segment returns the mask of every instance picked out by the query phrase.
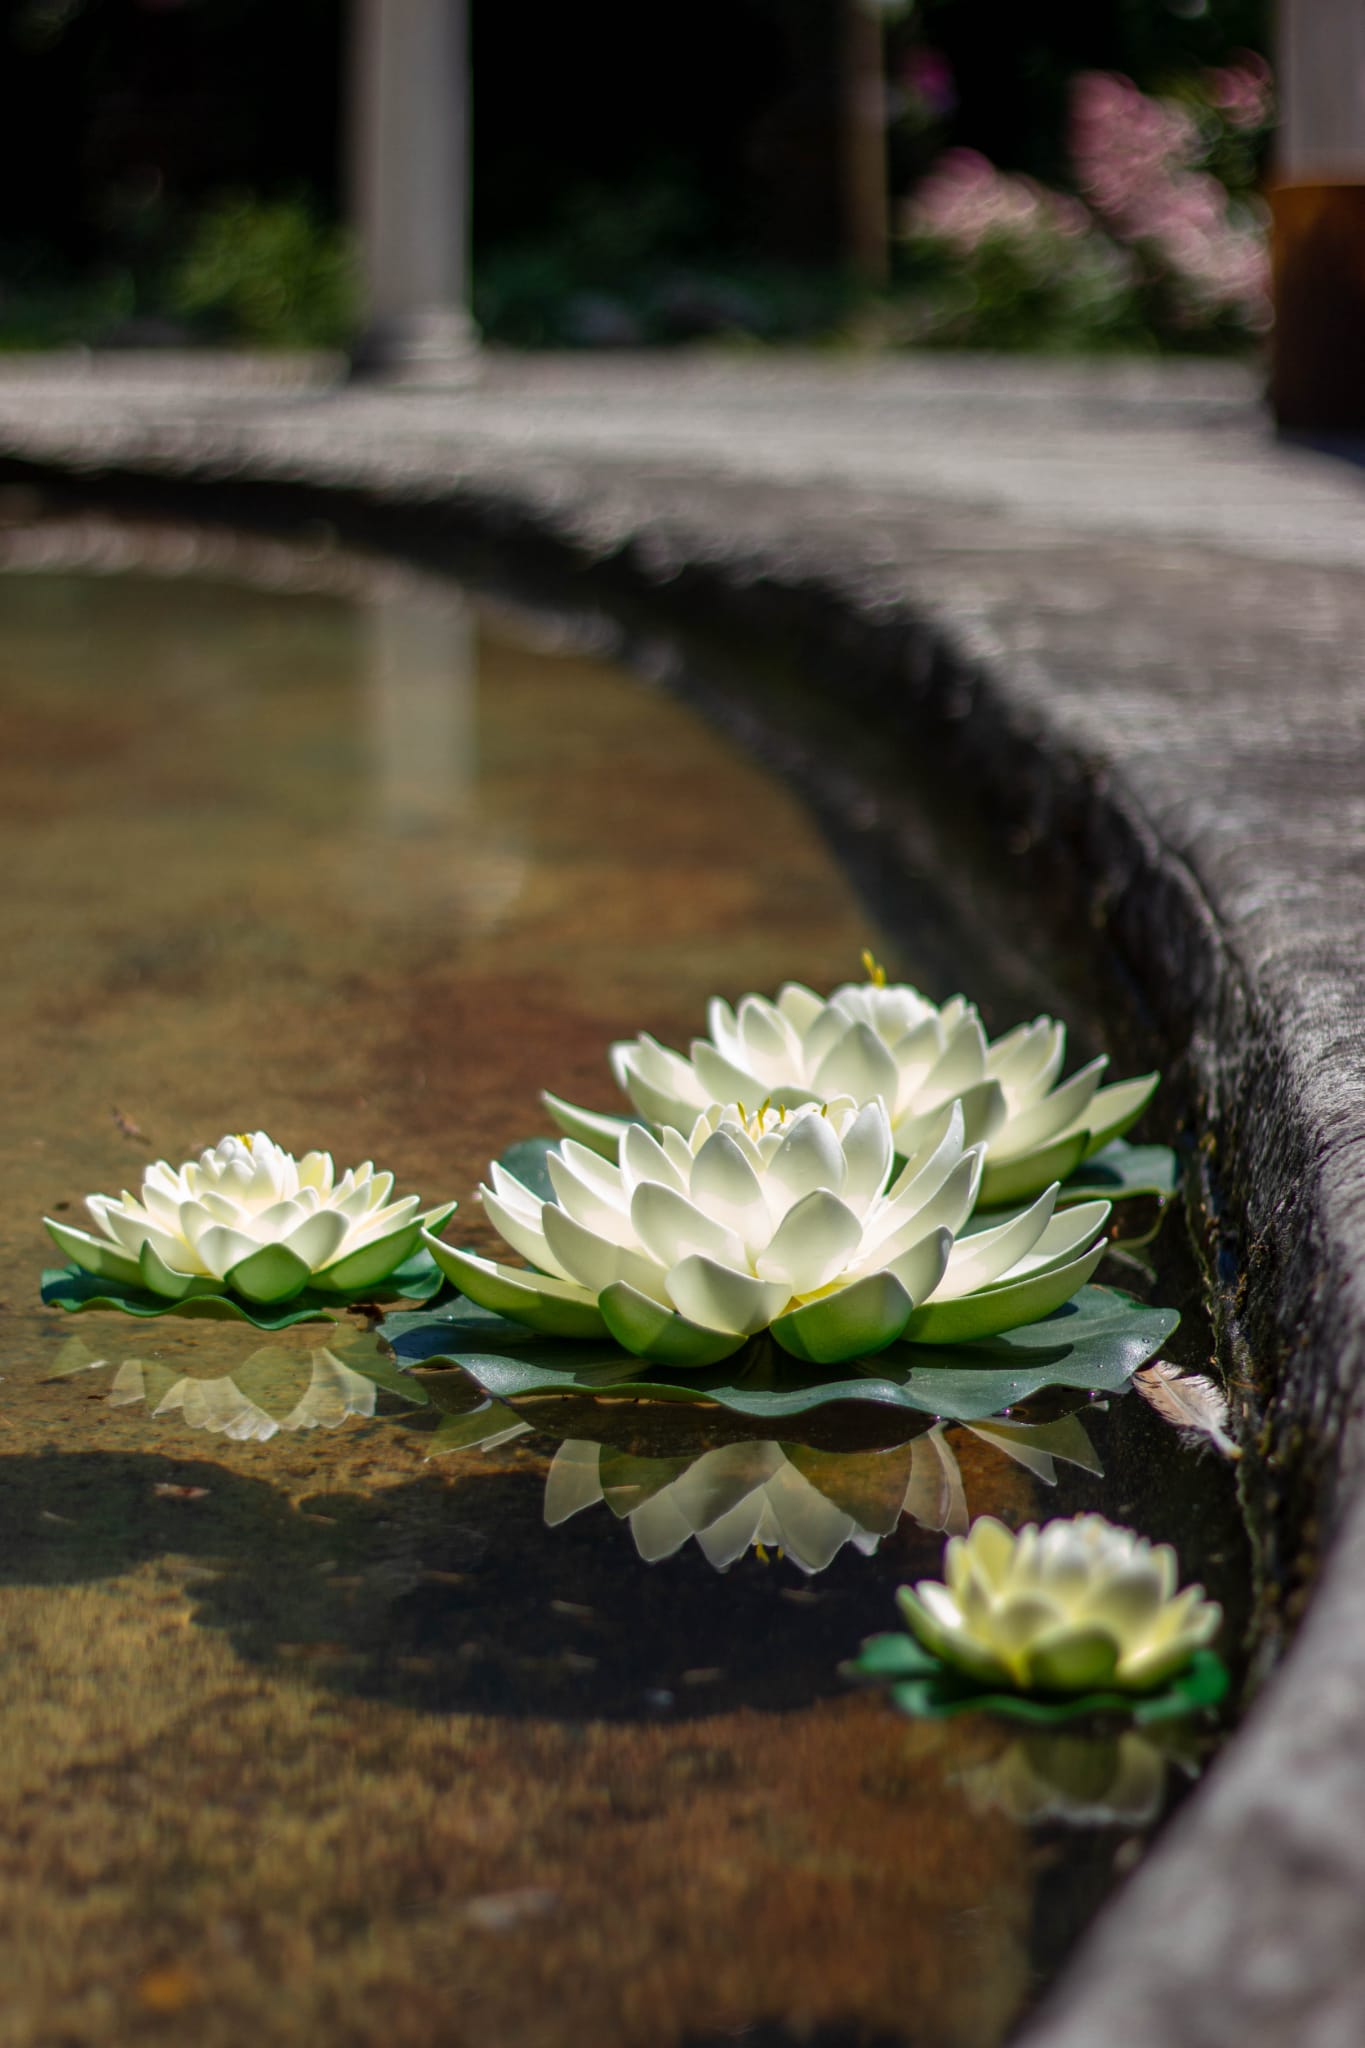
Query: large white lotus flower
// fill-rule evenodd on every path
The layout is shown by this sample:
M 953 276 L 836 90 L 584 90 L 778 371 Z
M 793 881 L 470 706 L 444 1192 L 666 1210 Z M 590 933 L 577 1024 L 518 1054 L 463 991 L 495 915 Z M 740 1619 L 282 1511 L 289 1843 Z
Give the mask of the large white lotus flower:
M 981 1167 L 980 1147 L 966 1148 L 961 1105 L 944 1108 L 921 1147 L 897 1174 L 889 1116 L 879 1099 L 860 1107 L 847 1098 L 821 1106 L 769 1107 L 749 1116 L 739 1104 L 710 1106 L 685 1136 L 666 1126 L 657 1140 L 638 1124 L 626 1128 L 615 1164 L 569 1138 L 546 1159 L 556 1199 L 544 1202 L 497 1164 L 481 1194 L 489 1219 L 535 1271 L 517 1270 L 423 1237 L 442 1269 L 477 1303 L 556 1336 L 613 1336 L 628 1350 L 662 1364 L 688 1367 L 717 1363 L 765 1328 L 793 1356 L 816 1363 L 838 1362 L 882 1348 L 899 1337 L 948 1343 L 981 1338 L 1049 1314 L 1089 1278 L 1105 1247 L 1094 1241 L 1108 1214 L 1107 1203 L 1086 1204 L 1054 1219 L 1055 1187 L 1018 1215 L 956 1240 L 975 1202 Z
M 848 1094 L 860 1104 L 879 1096 L 888 1106 L 896 1150 L 907 1158 L 920 1147 L 945 1103 L 962 1102 L 967 1144 L 985 1143 L 988 1157 L 978 1199 L 988 1207 L 1027 1200 L 1053 1181 L 1063 1181 L 1086 1158 L 1132 1125 L 1158 1083 L 1156 1074 L 1102 1089 L 1103 1055 L 1058 1085 L 1065 1056 L 1066 1027 L 1045 1015 L 988 1043 L 976 1008 L 959 995 L 939 1008 L 912 987 L 874 981 L 840 987 L 826 1000 L 797 982 L 784 985 L 775 1001 L 750 993 L 734 1008 L 717 998 L 708 1005 L 708 1036 L 693 1040 L 687 1058 L 645 1034 L 610 1049 L 614 1074 L 639 1115 L 654 1126 L 686 1130 L 711 1102 L 770 1100 L 788 1107 Z M 611 1155 L 621 1123 L 546 1095 L 548 1109 L 571 1136 Z
M 1177 1594 L 1178 1568 L 1175 1553 L 1091 1513 L 1023 1528 L 1016 1536 L 994 1517 L 980 1517 L 965 1537 L 950 1538 L 945 1554 L 945 1583 L 926 1581 L 899 1590 L 898 1600 L 908 1626 L 926 1648 L 975 1679 L 1027 1691 L 1082 1693 L 1098 1688 L 1149 1690 L 1174 1675 L 1217 1633 L 1222 1613 L 1197 1584 Z
M 416 1195 L 389 1201 L 395 1178 L 367 1162 L 337 1177 L 331 1155 L 314 1151 L 297 1160 L 262 1132 L 225 1138 L 195 1161 L 174 1169 L 163 1160 L 146 1169 L 139 1197 L 92 1195 L 86 1201 L 99 1235 L 44 1218 L 56 1245 L 82 1268 L 97 1276 L 143 1287 L 169 1300 L 232 1292 L 256 1304 L 284 1304 L 307 1287 L 338 1296 L 354 1296 L 379 1285 L 416 1249 L 423 1225 L 440 1228 L 455 1204 L 422 1214 Z

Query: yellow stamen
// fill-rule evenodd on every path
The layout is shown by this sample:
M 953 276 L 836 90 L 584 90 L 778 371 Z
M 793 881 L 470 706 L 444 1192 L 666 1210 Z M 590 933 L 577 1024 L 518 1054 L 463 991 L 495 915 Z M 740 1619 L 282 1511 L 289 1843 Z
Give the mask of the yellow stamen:
M 871 984 L 878 988 L 885 988 L 887 984 L 887 976 L 885 968 L 877 961 L 869 949 L 862 949 L 861 962 Z

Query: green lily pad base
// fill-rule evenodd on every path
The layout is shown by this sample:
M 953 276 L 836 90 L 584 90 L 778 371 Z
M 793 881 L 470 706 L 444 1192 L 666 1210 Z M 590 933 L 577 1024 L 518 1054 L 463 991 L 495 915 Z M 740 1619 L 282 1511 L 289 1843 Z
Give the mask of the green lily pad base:
M 984 1711 L 1036 1726 L 1052 1726 L 1096 1716 L 1120 1717 L 1139 1726 L 1184 1718 L 1222 1703 L 1229 1685 L 1227 1669 L 1213 1650 L 1196 1650 L 1189 1664 L 1154 1692 L 1142 1693 L 1113 1689 L 1068 1696 L 1023 1693 L 987 1686 L 950 1667 L 910 1636 L 899 1631 L 866 1639 L 858 1657 L 841 1667 L 845 1676 L 856 1681 L 889 1685 L 892 1704 L 914 1718 L 945 1719 L 970 1711 Z
M 1159 1144 L 1134 1145 L 1121 1138 L 1115 1139 L 1087 1159 L 1060 1185 L 1059 1206 L 1101 1197 L 1115 1203 L 1144 1195 L 1165 1201 L 1174 1196 L 1180 1185 L 1180 1164 L 1173 1149 Z
M 872 1357 L 834 1366 L 807 1366 L 760 1337 L 717 1365 L 696 1371 L 654 1365 L 604 1340 L 549 1340 L 460 1299 L 428 1312 L 391 1315 L 378 1328 L 402 1364 L 459 1367 L 487 1394 L 505 1400 L 556 1393 L 618 1395 L 669 1401 L 709 1401 L 742 1415 L 780 1421 L 837 1402 L 871 1403 L 949 1420 L 985 1421 L 1051 1387 L 1121 1393 L 1134 1371 L 1161 1349 L 1180 1320 L 1175 1311 L 1146 1307 L 1116 1290 L 1088 1285 L 1051 1317 L 984 1342 L 943 1346 L 898 1343 Z
M 173 1300 L 146 1289 L 94 1275 L 73 1264 L 43 1271 L 40 1292 L 43 1302 L 74 1314 L 92 1309 L 111 1310 L 146 1320 L 170 1315 L 184 1318 L 243 1321 L 260 1329 L 274 1331 L 307 1321 L 333 1321 L 351 1300 L 403 1300 L 428 1303 L 438 1297 L 445 1280 L 426 1249 L 421 1249 L 379 1284 L 351 1296 L 307 1290 L 274 1305 L 251 1302 L 232 1294 L 201 1294 Z

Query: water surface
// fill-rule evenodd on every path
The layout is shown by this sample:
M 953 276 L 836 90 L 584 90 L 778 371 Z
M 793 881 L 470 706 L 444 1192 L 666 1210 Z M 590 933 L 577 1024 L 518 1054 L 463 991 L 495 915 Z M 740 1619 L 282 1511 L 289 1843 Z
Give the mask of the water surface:
M 943 903 L 923 876 L 890 930 L 870 917 L 796 798 L 691 713 L 542 628 L 512 629 L 453 589 L 386 567 L 310 595 L 260 585 L 309 579 L 247 549 L 224 579 L 71 573 L 61 540 L 8 544 L 28 572 L 0 576 L 5 1103 L 0 1195 L 5 1281 L 0 1359 L 1 1903 L 10 2041 L 24 2043 L 516 2044 L 516 2048 L 750 2041 L 996 2048 L 1200 1757 L 1130 1736 L 1032 1738 L 983 1717 L 914 1725 L 837 1677 L 863 1635 L 891 1624 L 894 1586 L 937 1568 L 945 1529 L 987 1508 L 1013 1521 L 1089 1505 L 1181 1537 L 1215 1585 L 1238 1567 L 1223 1473 L 1187 1486 L 1163 1428 L 1135 1401 L 1041 1405 L 1016 1437 L 826 1413 L 779 1446 L 724 1420 L 613 1401 L 538 1404 L 500 1440 L 429 1459 L 431 1423 L 386 1396 L 366 1415 L 363 1318 L 264 1337 L 241 1326 L 57 1314 L 38 1305 L 39 1216 L 137 1181 L 148 1157 L 186 1158 L 227 1131 L 264 1127 L 287 1146 L 379 1160 L 430 1200 L 459 1196 L 461 1239 L 493 1245 L 470 1197 L 490 1155 L 542 1125 L 538 1088 L 612 1107 L 604 1046 L 637 1027 L 685 1041 L 710 993 L 847 979 L 866 944 L 940 997 Z M 956 978 L 970 987 L 991 968 L 964 950 Z

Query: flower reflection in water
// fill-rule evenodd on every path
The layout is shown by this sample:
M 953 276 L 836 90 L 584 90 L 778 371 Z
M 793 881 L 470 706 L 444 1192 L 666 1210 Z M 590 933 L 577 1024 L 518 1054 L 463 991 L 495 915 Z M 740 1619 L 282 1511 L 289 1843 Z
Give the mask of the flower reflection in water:
M 372 1417 L 376 1404 L 376 1384 L 323 1347 L 303 1355 L 267 1345 L 254 1352 L 231 1374 L 209 1378 L 177 1373 L 163 1365 L 134 1357 L 123 1360 L 115 1374 L 108 1396 L 111 1407 L 145 1404 L 148 1414 L 158 1419 L 178 1413 L 187 1426 L 234 1440 L 264 1442 L 278 1434 L 337 1428 L 353 1416 Z
M 545 1520 L 553 1528 L 600 1501 L 629 1523 L 638 1553 L 651 1564 L 675 1554 L 692 1538 L 714 1569 L 724 1572 L 751 1548 L 777 1551 L 808 1575 L 824 1571 L 847 1544 L 870 1556 L 906 1514 L 926 1529 L 961 1533 L 969 1524 L 968 1502 L 958 1462 L 943 1425 L 937 1425 L 907 1443 L 889 1450 L 837 1453 L 764 1439 L 727 1443 L 688 1458 L 640 1457 L 594 1442 L 570 1438 L 559 1446 L 546 1483 Z M 1052 1485 L 1058 1459 L 1098 1474 L 1100 1467 L 1079 1417 L 1073 1414 L 1042 1425 L 1004 1421 L 963 1426 Z
M 1198 1738 L 1179 1725 L 1150 1732 L 1127 1729 L 1099 1734 L 1035 1730 L 1013 1739 L 993 1757 L 960 1771 L 957 1779 L 975 1813 L 999 1812 L 1024 1825 L 1061 1824 L 1077 1828 L 1145 1828 L 1157 1818 L 1166 1803 L 1172 1766 L 1189 1779 L 1199 1771 Z

